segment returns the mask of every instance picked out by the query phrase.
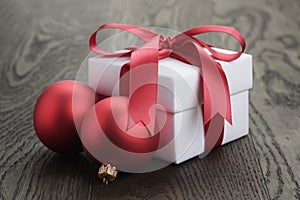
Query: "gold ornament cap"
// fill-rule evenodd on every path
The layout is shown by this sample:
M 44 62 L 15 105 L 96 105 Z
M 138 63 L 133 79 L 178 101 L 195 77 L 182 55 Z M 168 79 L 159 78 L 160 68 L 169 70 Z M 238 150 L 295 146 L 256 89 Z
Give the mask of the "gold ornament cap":
M 98 177 L 102 180 L 104 184 L 108 185 L 108 183 L 114 181 L 116 179 L 118 171 L 117 172 L 116 167 L 112 166 L 109 164 L 103 164 L 99 169 L 98 173 Z

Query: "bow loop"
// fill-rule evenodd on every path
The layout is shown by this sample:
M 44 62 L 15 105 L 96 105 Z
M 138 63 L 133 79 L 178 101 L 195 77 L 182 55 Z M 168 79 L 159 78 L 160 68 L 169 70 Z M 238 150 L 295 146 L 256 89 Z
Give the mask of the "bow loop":
M 241 33 L 234 28 L 226 26 L 217 26 L 210 25 L 206 26 L 198 26 L 184 32 L 182 33 L 193 38 L 194 41 L 201 46 L 205 48 L 211 53 L 213 58 L 224 61 L 232 61 L 238 58 L 244 52 L 246 45 L 245 41 Z M 239 52 L 231 54 L 224 53 L 214 50 L 211 45 L 209 45 L 202 41 L 192 36 L 199 35 L 206 33 L 211 33 L 213 32 L 225 33 L 231 36 L 235 39 L 237 40 L 241 47 L 241 49 Z
M 131 53 L 131 51 L 126 53 L 108 52 L 104 51 L 97 46 L 96 38 L 98 32 L 104 30 L 104 29 L 108 29 L 110 28 L 123 30 L 128 32 L 136 36 L 140 39 L 146 42 L 150 41 L 153 37 L 157 36 L 158 34 L 147 29 L 136 26 L 129 25 L 125 24 L 105 24 L 101 26 L 91 35 L 89 42 L 90 49 L 94 52 L 101 55 L 108 56 L 122 56 L 127 55 L 128 57 Z

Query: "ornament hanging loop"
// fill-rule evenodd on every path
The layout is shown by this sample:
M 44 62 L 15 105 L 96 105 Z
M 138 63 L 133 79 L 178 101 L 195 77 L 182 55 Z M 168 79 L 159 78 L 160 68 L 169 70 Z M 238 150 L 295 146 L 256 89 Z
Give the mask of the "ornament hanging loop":
M 116 179 L 118 171 L 117 172 L 116 167 L 113 166 L 113 167 L 109 164 L 103 164 L 99 169 L 98 173 L 98 177 L 102 180 L 105 185 L 108 185 L 108 183 L 114 181 Z

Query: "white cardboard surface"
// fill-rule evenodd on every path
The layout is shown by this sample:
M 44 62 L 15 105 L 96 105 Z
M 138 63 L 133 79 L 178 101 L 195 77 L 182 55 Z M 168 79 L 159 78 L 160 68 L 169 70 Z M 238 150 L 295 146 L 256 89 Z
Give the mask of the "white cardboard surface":
M 172 58 L 166 58 L 159 61 L 158 98 L 158 103 L 165 107 L 168 112 L 175 113 L 179 112 L 198 106 L 199 104 L 198 93 L 199 95 L 200 68 L 182 62 Z M 119 96 L 119 82 L 120 70 L 123 64 L 129 61 L 129 58 L 105 58 L 98 56 L 100 57 L 94 57 L 89 59 L 89 85 L 99 93 L 108 96 Z M 250 89 L 252 86 L 252 56 L 247 54 L 242 54 L 241 57 L 231 62 L 225 62 L 219 61 L 223 68 L 227 77 L 229 86 L 230 94 L 232 95 L 242 91 Z
M 201 106 L 191 109 L 185 111 L 168 115 L 168 120 L 165 126 L 161 131 L 161 135 L 167 135 L 170 133 L 174 133 L 174 140 L 167 145 L 156 152 L 156 157 L 170 162 L 174 162 L 178 164 L 196 156 L 204 152 L 204 136 L 203 119 Z M 248 116 L 248 90 L 238 93 L 231 96 L 232 116 L 233 127 L 225 120 L 224 135 L 222 145 L 237 139 L 248 134 L 249 125 L 248 124 L 249 119 Z

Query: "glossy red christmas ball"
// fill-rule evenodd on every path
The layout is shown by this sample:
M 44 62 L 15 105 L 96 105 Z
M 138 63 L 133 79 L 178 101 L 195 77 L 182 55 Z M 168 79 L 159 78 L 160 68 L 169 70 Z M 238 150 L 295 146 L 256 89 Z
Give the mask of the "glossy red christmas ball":
M 85 114 L 96 102 L 98 98 L 93 89 L 83 83 L 69 80 L 58 82 L 48 87 L 40 96 L 37 101 L 34 112 L 34 126 L 38 137 L 43 144 L 54 152 L 65 154 L 76 153 L 82 151 L 82 145 L 77 130 L 80 130 L 80 127 Z
M 85 116 L 81 129 L 81 140 L 85 150 L 87 151 L 87 155 L 92 155 L 91 159 L 96 160 L 102 163 L 107 163 L 117 167 L 121 171 L 133 172 L 134 170 L 138 170 L 146 165 L 153 156 L 159 145 L 160 137 L 159 133 L 152 136 L 143 124 L 137 124 L 132 127 L 128 127 L 128 122 L 129 118 L 128 111 L 128 97 L 109 97 L 99 102 L 93 107 L 89 111 Z

